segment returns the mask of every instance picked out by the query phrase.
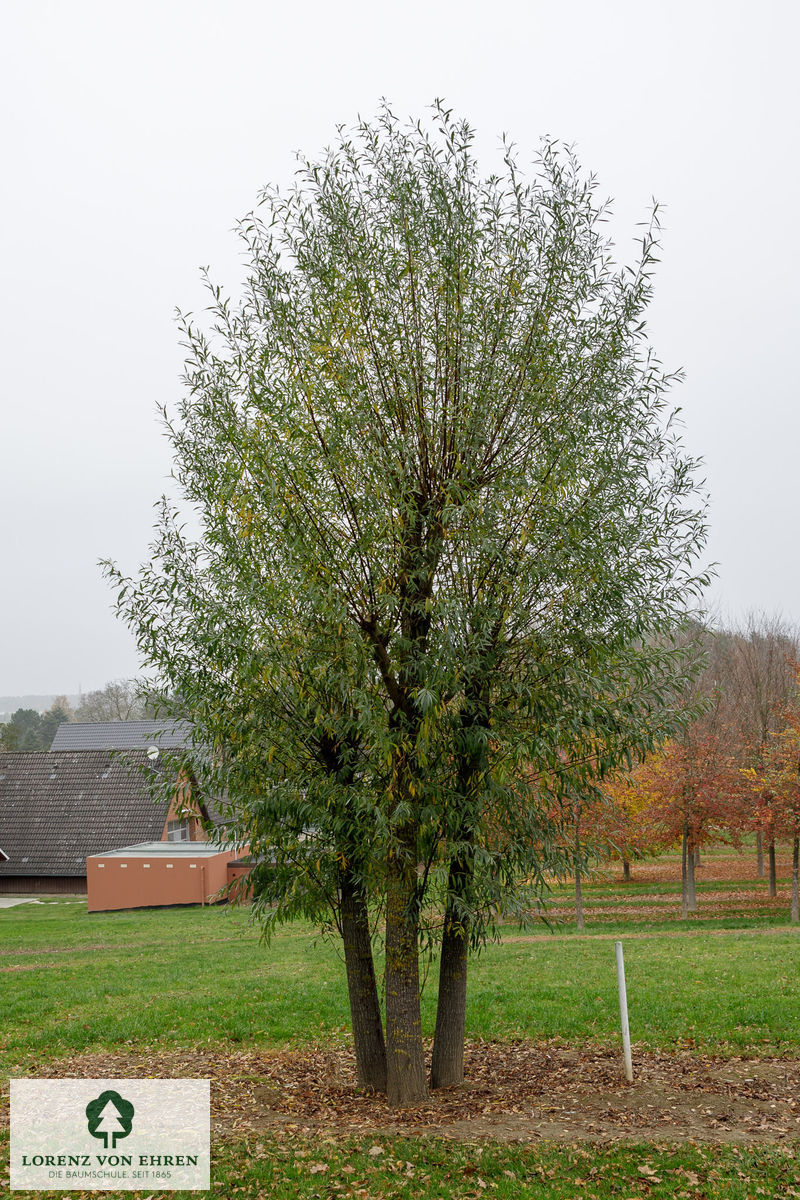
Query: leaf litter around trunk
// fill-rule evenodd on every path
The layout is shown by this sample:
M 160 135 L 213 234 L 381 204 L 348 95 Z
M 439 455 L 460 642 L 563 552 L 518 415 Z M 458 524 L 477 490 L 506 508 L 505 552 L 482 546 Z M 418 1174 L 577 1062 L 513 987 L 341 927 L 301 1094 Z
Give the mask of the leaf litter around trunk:
M 604 1143 L 622 1141 L 695 1142 L 749 1144 L 786 1142 L 800 1138 L 800 1060 L 785 1058 L 723 1058 L 679 1052 L 634 1052 L 635 1083 L 625 1084 L 619 1052 L 604 1048 L 571 1049 L 555 1042 L 469 1042 L 465 1053 L 469 1084 L 434 1093 L 428 1103 L 388 1115 L 383 1101 L 357 1088 L 354 1054 L 347 1048 L 330 1047 L 307 1050 L 266 1052 L 198 1050 L 148 1054 L 86 1054 L 41 1068 L 48 1077 L 188 1076 L 212 1078 L 212 1122 L 217 1137 L 238 1137 L 269 1130 L 325 1131 L 326 1136 L 348 1137 L 367 1132 L 522 1142 L 551 1141 Z

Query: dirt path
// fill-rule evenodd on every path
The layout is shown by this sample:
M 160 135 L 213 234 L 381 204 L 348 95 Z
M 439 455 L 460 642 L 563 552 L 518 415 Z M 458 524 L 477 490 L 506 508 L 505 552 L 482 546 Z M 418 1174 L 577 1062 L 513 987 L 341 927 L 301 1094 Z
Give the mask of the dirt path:
M 764 1143 L 800 1139 L 800 1060 L 703 1058 L 684 1053 L 635 1052 L 635 1083 L 626 1085 L 617 1053 L 600 1049 L 571 1050 L 558 1045 L 523 1043 L 470 1043 L 467 1053 L 467 1085 L 434 1094 L 430 1103 L 412 1110 L 389 1111 L 383 1101 L 357 1091 L 352 1053 L 348 1049 L 266 1052 L 177 1052 L 173 1054 L 86 1054 L 48 1067 L 40 1073 L 49 1077 L 200 1077 L 212 1079 L 212 1119 L 217 1136 L 240 1137 L 277 1129 L 354 1136 L 373 1133 L 432 1134 L 464 1140 L 485 1139 L 525 1142 L 543 1140 L 604 1142 L 625 1141 Z

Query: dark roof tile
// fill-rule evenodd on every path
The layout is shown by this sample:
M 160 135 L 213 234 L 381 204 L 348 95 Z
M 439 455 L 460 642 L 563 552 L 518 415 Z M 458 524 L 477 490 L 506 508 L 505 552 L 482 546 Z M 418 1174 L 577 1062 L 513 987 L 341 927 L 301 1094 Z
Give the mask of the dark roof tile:
M 154 802 L 141 769 L 148 761 L 145 751 L 130 751 L 124 756 L 112 754 L 109 750 L 85 750 L 68 752 L 0 754 L 0 843 L 9 861 L 0 861 L 0 876 L 25 875 L 84 876 L 86 855 L 105 852 L 118 846 L 161 839 L 167 811 L 166 804 Z
M 145 749 L 149 746 L 156 745 L 165 749 L 188 748 L 192 745 L 191 727 L 187 721 L 152 720 L 148 721 L 80 722 L 63 723 L 58 727 L 50 751 L 110 749 Z

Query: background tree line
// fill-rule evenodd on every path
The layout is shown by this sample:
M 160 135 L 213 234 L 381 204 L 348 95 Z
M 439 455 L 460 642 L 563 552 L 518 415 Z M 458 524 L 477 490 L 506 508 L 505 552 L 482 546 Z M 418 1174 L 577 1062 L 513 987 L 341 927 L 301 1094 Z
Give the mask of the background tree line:
M 0 751 L 49 751 L 59 724 L 66 722 L 102 722 L 122 720 L 141 720 L 155 715 L 154 706 L 142 694 L 140 685 L 134 680 L 116 680 L 108 682 L 103 688 L 87 693 L 74 709 L 65 696 L 57 696 L 51 705 L 43 714 L 32 708 L 20 708 L 13 713 L 8 721 L 0 725 Z
M 705 710 L 678 737 L 666 741 L 632 770 L 618 775 L 604 787 L 603 802 L 586 811 L 583 821 L 584 838 L 601 852 L 613 846 L 621 858 L 626 878 L 634 857 L 681 845 L 684 913 L 696 910 L 695 872 L 704 846 L 719 842 L 740 845 L 746 835 L 755 835 L 754 871 L 758 877 L 768 876 L 770 897 L 776 896 L 776 841 L 787 838 L 793 846 L 793 920 L 798 920 L 798 839 L 800 832 L 800 639 L 797 629 L 776 616 L 752 614 L 739 628 L 697 631 L 705 650 L 706 666 L 693 685 L 694 697 L 702 702 Z

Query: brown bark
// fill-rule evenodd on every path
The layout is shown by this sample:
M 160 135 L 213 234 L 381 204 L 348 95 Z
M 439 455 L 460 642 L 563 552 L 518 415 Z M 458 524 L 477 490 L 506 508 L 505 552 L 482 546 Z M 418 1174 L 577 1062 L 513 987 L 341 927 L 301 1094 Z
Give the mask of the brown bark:
M 626 883 L 631 881 L 631 867 L 630 862 L 624 855 L 622 858 L 623 875 L 623 879 Z
M 696 869 L 702 866 L 701 859 L 700 848 L 698 844 L 694 851 L 694 865 Z
M 390 1106 L 409 1106 L 428 1098 L 421 1025 L 418 957 L 419 905 L 418 855 L 419 803 L 408 755 L 413 752 L 421 722 L 413 694 L 424 683 L 424 664 L 431 619 L 428 606 L 442 544 L 441 497 L 433 499 L 423 486 L 408 511 L 397 589 L 400 602 L 400 624 L 406 647 L 399 660 L 396 678 L 388 658 L 387 639 L 372 635 L 377 662 L 393 707 L 389 723 L 396 737 L 392 791 L 394 804 L 411 812 L 395 830 L 396 843 L 386 857 L 386 1019 L 387 1095 Z
M 345 842 L 339 850 L 345 865 L 339 869 L 339 918 L 343 942 L 358 1080 L 362 1087 L 379 1092 L 386 1092 L 386 1057 L 381 1013 L 373 960 L 367 897 L 354 865 L 357 856 L 352 847 Z M 353 786 L 352 766 L 348 764 L 348 752 L 353 746 L 337 738 L 334 733 L 323 728 L 320 733 L 318 745 L 320 758 L 326 769 L 344 785 Z
M 373 960 L 367 903 L 362 888 L 351 870 L 343 869 L 340 875 L 341 923 L 356 1061 L 358 1082 L 364 1088 L 379 1092 L 386 1092 L 387 1084 L 386 1054 L 381 1013 Z
M 777 895 L 776 860 L 776 853 L 774 836 L 770 835 L 768 850 L 769 876 L 769 896 L 774 899 Z
M 413 828 L 405 827 L 397 831 L 398 844 L 388 857 L 387 872 L 386 959 L 386 1021 L 387 1095 L 390 1106 L 407 1106 L 424 1100 L 428 1097 L 421 1029 L 418 950 L 418 888 L 416 842 Z
M 800 923 L 800 905 L 799 872 L 800 862 L 800 836 L 796 830 L 793 840 L 792 869 L 792 886 L 791 919 L 791 923 Z
M 757 878 L 763 878 L 765 874 L 765 870 L 763 850 L 763 840 L 761 831 L 759 830 L 756 834 Z
M 487 757 L 484 744 L 465 743 L 460 747 L 458 768 L 460 800 L 455 827 L 448 832 L 459 849 L 449 860 L 447 899 L 442 937 L 436 1022 L 431 1067 L 431 1085 L 432 1089 L 462 1084 L 464 1077 L 464 1054 L 468 957 L 471 928 L 464 907 L 469 896 L 473 867 L 471 851 L 474 834 L 474 821 L 487 767 Z M 486 699 L 480 687 L 468 681 L 465 689 L 468 703 L 461 715 L 462 733 L 487 725 Z
M 469 931 L 464 920 L 457 915 L 454 897 L 462 894 L 468 868 L 462 861 L 451 862 L 448 889 L 450 895 L 446 907 L 442 939 L 436 1021 L 430 1077 L 432 1089 L 460 1085 L 464 1078 L 464 1052 Z

